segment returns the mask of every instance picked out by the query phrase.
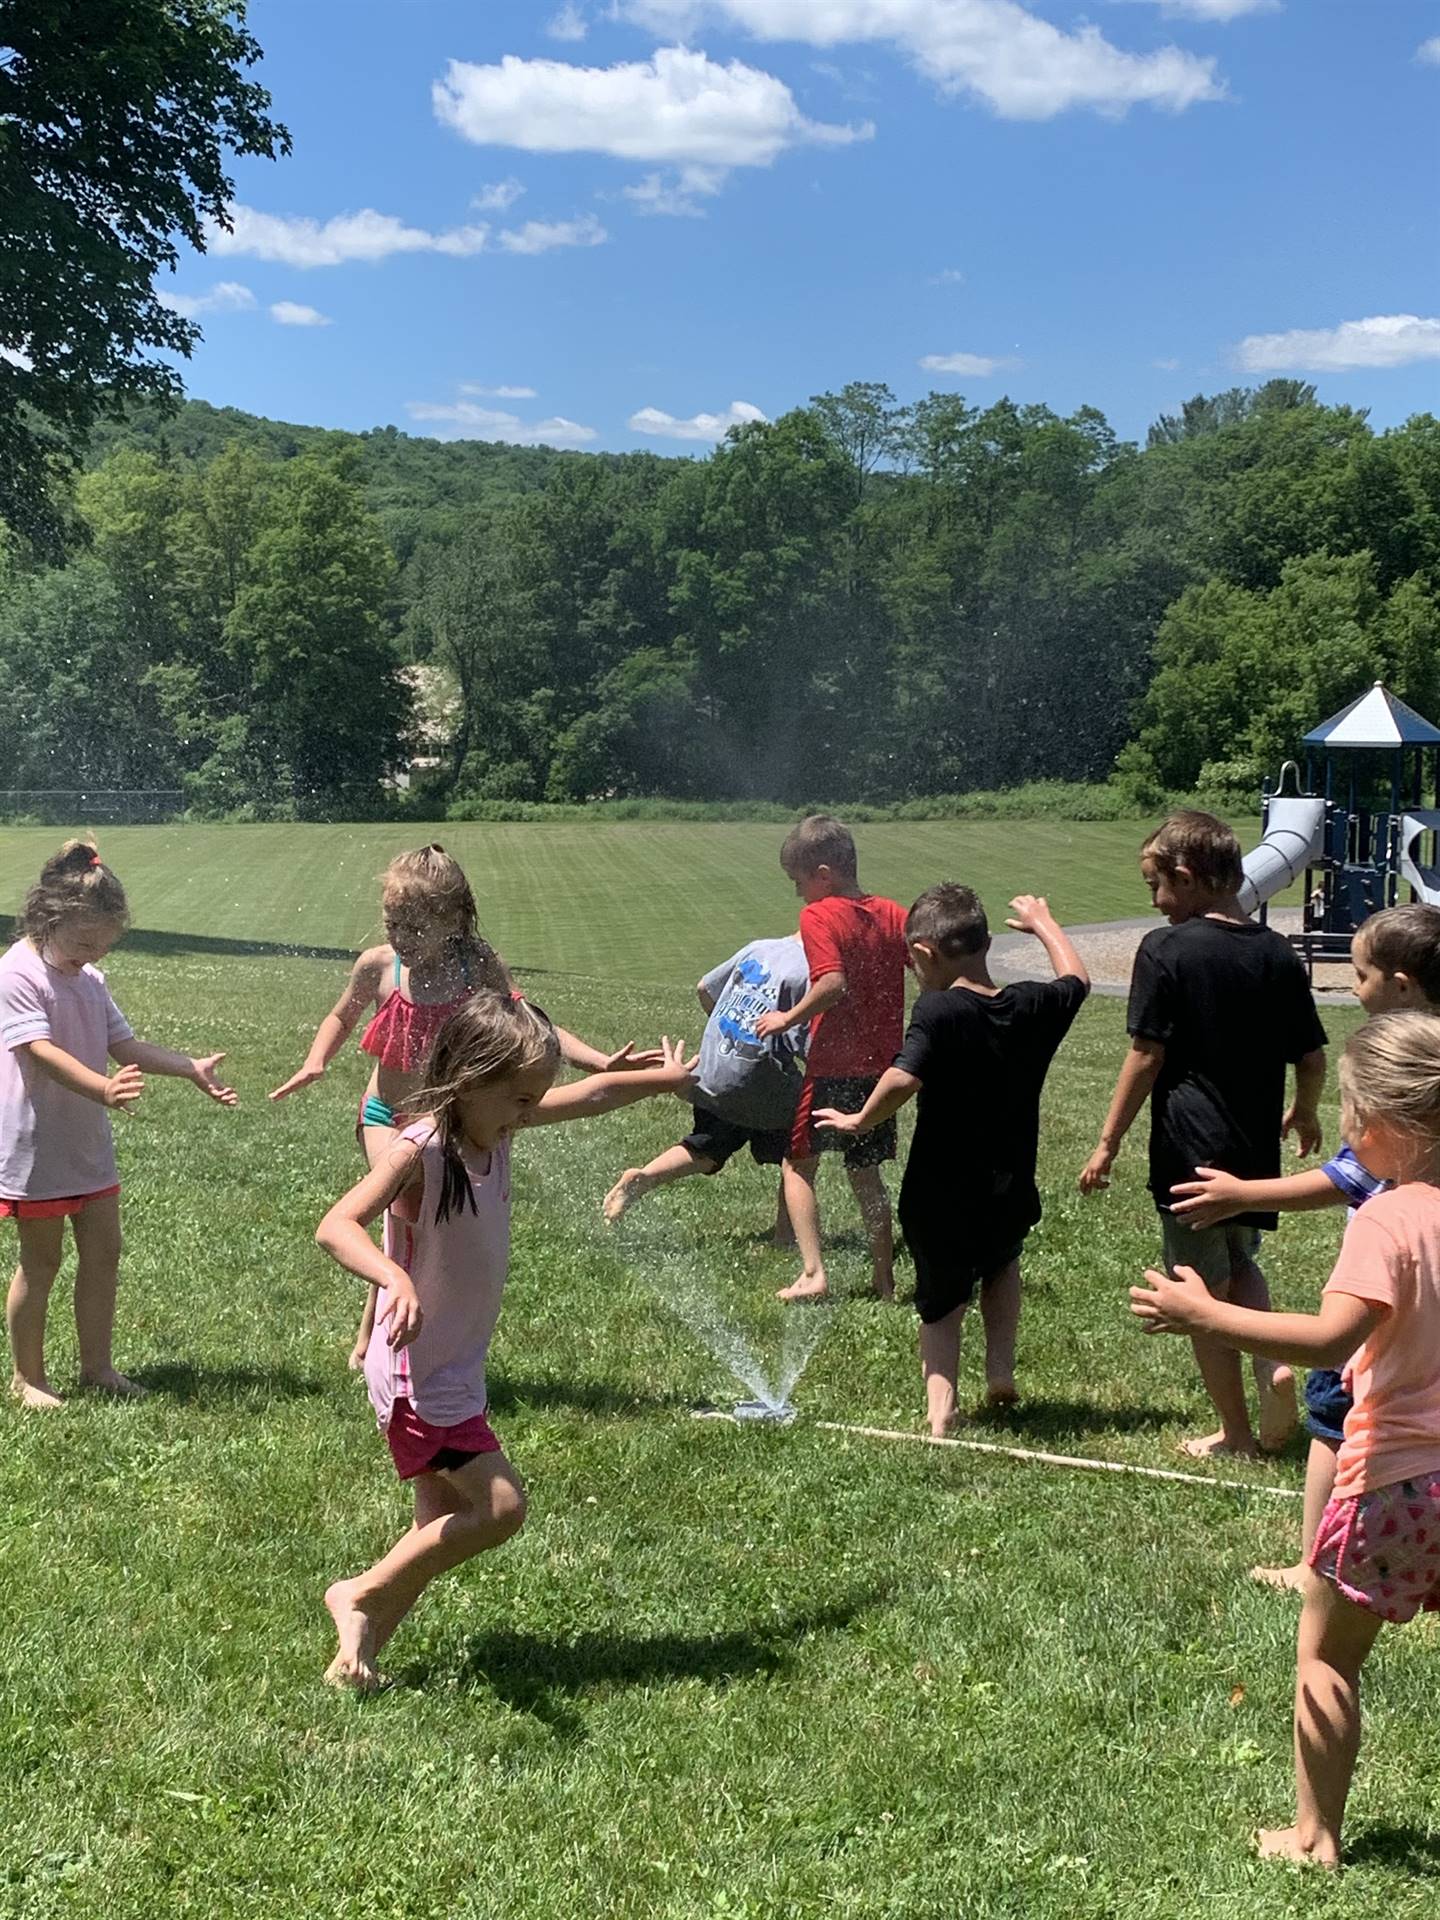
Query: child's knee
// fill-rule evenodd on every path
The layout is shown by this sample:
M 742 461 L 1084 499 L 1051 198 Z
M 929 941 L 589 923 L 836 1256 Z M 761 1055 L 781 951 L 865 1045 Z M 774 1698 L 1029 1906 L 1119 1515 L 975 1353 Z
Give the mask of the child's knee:
M 494 1488 L 491 1511 L 491 1530 L 493 1544 L 499 1544 L 513 1537 L 523 1529 L 528 1511 L 528 1497 L 522 1484 L 517 1480 L 496 1481 Z

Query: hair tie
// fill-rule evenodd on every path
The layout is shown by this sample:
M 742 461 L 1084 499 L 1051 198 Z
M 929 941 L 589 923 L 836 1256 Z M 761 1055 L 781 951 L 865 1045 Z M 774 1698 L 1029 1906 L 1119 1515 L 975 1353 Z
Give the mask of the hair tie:
M 90 868 L 94 869 L 102 867 L 104 863 L 97 851 L 92 854 L 89 863 Z

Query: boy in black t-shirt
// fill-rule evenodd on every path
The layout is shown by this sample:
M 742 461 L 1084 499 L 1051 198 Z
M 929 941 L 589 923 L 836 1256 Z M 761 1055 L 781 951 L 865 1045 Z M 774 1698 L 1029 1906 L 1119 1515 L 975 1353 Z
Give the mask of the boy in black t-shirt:
M 987 1397 L 992 1406 L 1014 1403 L 1015 1342 L 1020 1310 L 1020 1253 L 1025 1237 L 1042 1213 L 1036 1182 L 1040 1094 L 1051 1061 L 1089 990 L 1087 970 L 1043 899 L 1022 895 L 1011 903 L 1010 927 L 1037 935 L 1058 978 L 996 987 L 988 972 L 989 932 L 984 909 L 970 888 L 948 883 L 930 889 L 913 904 L 904 927 L 911 963 L 921 986 L 901 1051 L 858 1113 L 818 1111 L 814 1121 L 851 1137 L 879 1126 L 918 1093 L 918 1117 L 899 1196 L 899 1218 L 916 1270 L 915 1304 L 921 1320 L 920 1346 L 931 1433 L 940 1438 L 955 1424 L 961 1322 L 978 1283 L 986 1338 Z
M 1105 1189 L 1122 1140 L 1148 1098 L 1151 1102 L 1149 1185 L 1161 1217 L 1166 1267 L 1197 1270 L 1214 1295 L 1248 1307 L 1269 1308 L 1268 1286 L 1256 1262 L 1261 1232 L 1279 1224 L 1274 1212 L 1247 1212 L 1212 1228 L 1193 1230 L 1171 1212 L 1172 1188 L 1194 1180 L 1197 1167 L 1217 1168 L 1245 1179 L 1274 1179 L 1280 1172 L 1280 1138 L 1293 1131 L 1302 1155 L 1319 1147 L 1318 1099 L 1325 1079 L 1325 1037 L 1300 959 L 1281 936 L 1243 916 L 1237 897 L 1243 877 L 1239 844 L 1230 828 L 1210 814 L 1186 810 L 1171 816 L 1141 848 L 1142 875 L 1168 926 L 1147 934 L 1135 956 L 1127 1024 L 1132 1040 L 1096 1150 L 1079 1178 L 1082 1193 Z M 1295 1387 L 1290 1368 L 1257 1359 L 1253 1363 L 1259 1399 L 1259 1439 L 1252 1427 L 1239 1354 L 1199 1335 L 1192 1340 L 1202 1379 L 1221 1420 L 1220 1431 L 1182 1443 L 1192 1457 L 1279 1450 L 1296 1425 Z M 1295 1066 L 1295 1100 L 1285 1109 L 1285 1068 Z

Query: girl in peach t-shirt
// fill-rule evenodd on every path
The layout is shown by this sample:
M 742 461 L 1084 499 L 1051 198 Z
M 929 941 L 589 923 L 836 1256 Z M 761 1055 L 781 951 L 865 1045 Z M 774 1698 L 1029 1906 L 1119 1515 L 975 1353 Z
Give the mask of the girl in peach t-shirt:
M 1366 1168 L 1394 1184 L 1352 1219 L 1317 1315 L 1256 1312 L 1213 1299 L 1197 1276 L 1182 1268 L 1174 1279 L 1149 1271 L 1149 1288 L 1132 1288 L 1132 1309 L 1153 1330 L 1202 1332 L 1269 1359 L 1323 1367 L 1345 1365 L 1355 1404 L 1346 1420 L 1333 1493 L 1314 1540 L 1299 1632 L 1294 1726 L 1297 1787 L 1296 1824 L 1259 1836 L 1262 1854 L 1338 1866 L 1343 1815 L 1360 1742 L 1360 1670 L 1384 1622 L 1405 1623 L 1421 1610 L 1440 1611 L 1440 1024 L 1431 1013 L 1401 1012 L 1380 1016 L 1358 1031 L 1348 1044 L 1340 1069 L 1345 1135 Z

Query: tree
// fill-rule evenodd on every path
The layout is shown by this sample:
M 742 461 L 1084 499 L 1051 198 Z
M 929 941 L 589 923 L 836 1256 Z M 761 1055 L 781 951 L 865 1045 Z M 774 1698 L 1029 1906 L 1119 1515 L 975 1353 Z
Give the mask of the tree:
M 288 131 L 269 117 L 270 95 L 242 72 L 260 59 L 260 46 L 246 28 L 243 0 L 0 0 L 0 517 L 40 551 L 58 552 L 65 535 L 56 489 L 100 414 L 137 397 L 173 398 L 182 391 L 178 372 L 156 353 L 190 355 L 200 330 L 164 303 L 153 279 L 178 261 L 177 236 L 204 252 L 208 221 L 225 225 L 232 184 L 225 170 L 225 154 L 272 156 L 289 151 Z
M 1150 447 L 1180 443 L 1189 439 L 1218 432 L 1227 426 L 1243 423 L 1259 414 L 1315 406 L 1318 392 L 1313 384 L 1286 378 L 1275 378 L 1256 389 L 1232 388 L 1211 396 L 1197 394 L 1183 404 L 1180 415 L 1163 415 L 1149 428 L 1147 443 Z
M 827 392 L 811 398 L 810 407 L 853 470 L 856 499 L 863 499 L 870 474 L 880 463 L 892 460 L 906 450 L 911 410 L 899 405 L 887 384 L 871 382 L 849 382 L 838 395 Z

